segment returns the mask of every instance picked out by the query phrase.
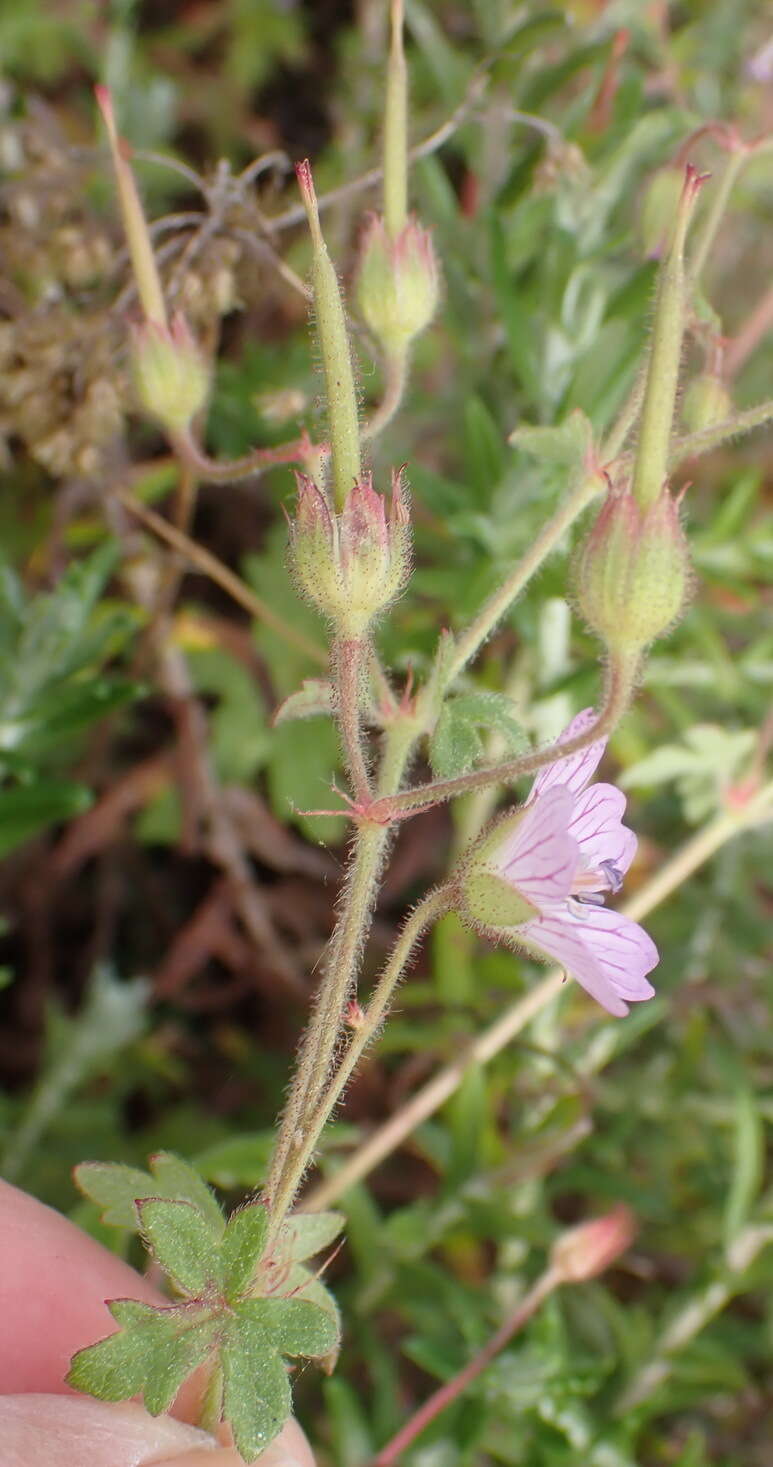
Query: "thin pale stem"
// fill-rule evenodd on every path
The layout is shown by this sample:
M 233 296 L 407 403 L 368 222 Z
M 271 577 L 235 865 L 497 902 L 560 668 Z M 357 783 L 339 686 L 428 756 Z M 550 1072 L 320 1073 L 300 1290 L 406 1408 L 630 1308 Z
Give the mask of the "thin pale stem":
M 313 1157 L 319 1138 L 327 1121 L 338 1102 L 365 1049 L 378 1032 L 396 986 L 400 979 L 418 941 L 429 924 L 447 908 L 447 899 L 441 890 L 427 896 L 408 918 L 371 996 L 360 1027 L 354 1031 L 339 1065 L 304 1130 L 303 1142 L 283 1180 L 283 1187 L 293 1196 Z
M 388 62 L 384 122 L 384 219 L 389 236 L 394 240 L 406 222 L 408 193 L 407 174 L 407 72 L 403 47 L 403 0 L 391 0 L 391 42 Z
M 126 508 L 161 539 L 185 557 L 187 561 L 215 582 L 256 619 L 266 625 L 288 644 L 293 646 L 325 669 L 329 665 L 326 650 L 282 620 L 269 604 L 255 593 L 219 559 L 136 498 L 131 492 L 119 486 L 114 491 Z
M 665 480 L 681 361 L 686 310 L 687 288 L 684 251 L 688 227 L 702 181 L 689 164 L 677 211 L 672 241 L 659 269 L 652 333 L 647 360 L 645 385 L 639 422 L 632 480 L 632 492 L 642 510 L 647 509 L 660 495 Z
M 696 1292 L 676 1314 L 653 1346 L 652 1356 L 633 1378 L 612 1408 L 614 1415 L 623 1415 L 651 1396 L 672 1371 L 674 1357 L 726 1306 L 739 1290 L 741 1279 L 763 1248 L 773 1241 L 773 1225 L 766 1223 L 750 1223 L 737 1236 L 732 1247 L 725 1255 L 720 1266 L 721 1273 Z M 763 1217 L 773 1200 L 769 1193 L 762 1201 L 759 1210 Z
M 689 279 L 692 287 L 699 283 L 729 203 L 732 191 L 747 161 L 752 155 L 746 148 L 731 152 L 727 157 L 726 164 L 713 197 L 711 205 L 702 224 L 689 266 Z
M 201 1402 L 197 1424 L 203 1430 L 209 1432 L 212 1436 L 216 1435 L 222 1419 L 224 1383 L 224 1377 L 222 1368 L 219 1362 L 211 1367 L 207 1384 Z
M 365 669 L 369 650 L 368 644 L 358 640 L 343 638 L 335 640 L 333 656 L 336 675 L 338 702 L 338 719 L 346 762 L 350 776 L 355 800 L 360 803 L 366 803 L 371 797 L 370 779 L 363 752 L 363 736 L 360 713 L 363 698 Z
M 427 1427 L 450 1405 L 459 1398 L 469 1386 L 523 1327 L 546 1299 L 562 1281 L 560 1273 L 549 1267 L 486 1344 L 468 1363 L 465 1367 L 431 1395 L 377 1455 L 369 1467 L 391 1467 L 400 1461 L 403 1453 Z
M 499 588 L 493 594 L 458 641 L 453 659 L 449 663 L 444 682 L 448 687 L 475 656 L 514 601 L 549 555 L 557 546 L 573 523 L 597 495 L 603 491 L 604 481 L 597 474 L 583 479 L 537 536 L 533 544 Z
M 684 461 L 701 455 L 736 437 L 773 422 L 773 400 L 769 400 L 700 431 L 680 438 L 672 446 L 668 467 L 672 471 Z
M 332 1176 L 314 1188 L 304 1200 L 304 1210 L 323 1210 L 367 1175 L 399 1146 L 452 1096 L 472 1069 L 486 1064 L 506 1047 L 563 989 L 566 974 L 558 967 L 514 1004 L 470 1044 L 463 1054 L 442 1069 L 360 1147 Z M 648 916 L 734 837 L 773 816 L 773 780 L 740 808 L 722 812 L 686 843 L 620 910 L 636 922 Z
M 385 377 L 384 390 L 381 402 L 363 428 L 361 436 L 363 441 L 372 441 L 387 427 L 397 412 L 402 401 L 407 380 L 408 354 L 406 349 L 401 352 L 396 353 L 385 362 Z
M 546 765 L 571 754 L 579 752 L 600 738 L 606 738 L 614 728 L 628 705 L 635 679 L 634 663 L 610 663 L 603 706 L 595 722 L 587 730 L 564 741 L 448 780 L 429 782 L 397 795 L 375 801 L 368 811 L 369 817 L 375 820 L 390 820 L 403 817 L 494 783 L 512 782 L 525 775 L 535 773 Z
M 749 314 L 730 342 L 725 354 L 724 363 L 726 377 L 731 380 L 737 375 L 746 362 L 773 327 L 773 285 L 771 285 Z
M 463 124 L 482 97 L 488 82 L 489 61 L 478 68 L 472 76 L 466 95 L 445 122 L 418 144 L 410 149 L 408 155 L 409 162 L 417 161 L 438 151 L 445 143 Z M 321 212 L 382 182 L 384 171 L 382 166 L 378 166 L 322 195 L 317 202 Z M 307 215 L 304 206 L 293 206 L 266 221 L 267 227 L 272 231 L 290 228 L 302 222 Z M 519 114 L 519 118 L 535 127 L 539 127 L 539 119 L 531 117 L 527 114 Z

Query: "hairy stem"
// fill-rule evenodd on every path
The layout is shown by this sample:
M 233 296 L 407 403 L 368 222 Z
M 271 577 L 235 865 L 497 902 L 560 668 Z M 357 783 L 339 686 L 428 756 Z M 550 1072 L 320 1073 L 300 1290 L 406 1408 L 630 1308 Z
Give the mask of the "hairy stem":
M 319 451 L 319 445 L 313 445 L 307 434 L 303 433 L 298 440 L 272 447 L 260 447 L 237 459 L 223 462 L 210 458 L 189 432 L 175 436 L 173 446 L 179 458 L 207 482 L 229 484 L 275 466 L 294 463 L 307 464 L 312 456 Z
M 430 1396 L 377 1455 L 369 1467 L 392 1467 L 401 1460 L 403 1453 L 438 1415 L 462 1395 L 469 1386 L 523 1327 L 546 1299 L 562 1281 L 560 1271 L 549 1267 L 486 1344 L 460 1371 Z
M 291 1205 L 302 1174 L 298 1173 L 297 1159 L 304 1147 L 307 1127 L 327 1083 L 344 1021 L 344 1012 L 355 982 L 357 966 L 376 893 L 378 879 L 391 833 L 387 827 L 368 826 L 358 829 L 342 897 L 340 915 L 331 941 L 315 1008 L 302 1043 L 297 1070 L 280 1126 L 265 1192 L 271 1209 L 271 1231 L 273 1236 Z M 416 735 L 412 725 L 398 721 L 385 733 L 379 789 L 386 793 L 398 788 Z
M 381 402 L 363 428 L 361 436 L 363 441 L 370 441 L 376 438 L 386 427 L 398 411 L 403 397 L 407 379 L 408 355 L 406 348 L 388 358 L 384 365 L 385 375 L 384 391 Z
M 673 470 L 684 461 L 701 455 L 736 437 L 765 425 L 773 421 L 773 400 L 768 400 L 700 431 L 677 439 L 672 446 L 669 461 L 669 469 Z
M 524 775 L 535 773 L 544 766 L 568 755 L 579 752 L 600 738 L 607 737 L 624 713 L 629 703 L 635 680 L 636 667 L 633 663 L 620 660 L 609 666 L 603 707 L 593 725 L 585 731 L 561 742 L 451 779 L 429 782 L 397 795 L 376 800 L 367 813 L 375 820 L 390 820 L 399 818 L 497 782 L 512 782 Z
M 550 971 L 538 985 L 515 1002 L 486 1029 L 461 1054 L 429 1080 L 344 1163 L 334 1175 L 315 1187 L 304 1200 L 304 1210 L 324 1210 L 356 1183 L 363 1179 L 454 1094 L 471 1069 L 486 1064 L 515 1038 L 561 992 L 565 981 L 564 970 L 557 968 Z M 698 832 L 620 909 L 626 916 L 640 922 L 685 883 L 732 838 L 773 816 L 773 781 L 769 782 L 740 808 L 723 811 Z
M 592 475 L 582 480 L 536 537 L 535 541 L 498 589 L 492 595 L 457 642 L 455 653 L 449 664 L 444 681 L 448 687 L 475 656 L 509 608 L 548 556 L 557 546 L 569 528 L 596 496 L 603 491 L 605 481 L 598 475 Z
M 369 775 L 364 756 L 360 715 L 366 661 L 369 649 L 367 643 L 349 638 L 336 639 L 333 652 L 338 698 L 338 719 L 346 762 L 351 780 L 355 799 L 361 803 L 367 802 L 371 794 Z
M 407 919 L 369 1001 L 360 1027 L 354 1031 L 340 1063 L 304 1129 L 303 1140 L 283 1178 L 283 1188 L 293 1196 L 311 1160 L 323 1129 L 339 1100 L 365 1049 L 378 1032 L 396 987 L 419 939 L 429 924 L 447 908 L 447 898 L 441 890 L 427 896 Z

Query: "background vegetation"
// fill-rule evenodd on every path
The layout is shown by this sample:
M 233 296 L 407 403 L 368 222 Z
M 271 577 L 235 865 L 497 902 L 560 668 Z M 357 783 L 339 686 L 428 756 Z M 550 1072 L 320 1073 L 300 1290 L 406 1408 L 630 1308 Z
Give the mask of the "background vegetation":
M 319 667 L 320 630 L 289 582 L 284 557 L 292 475 L 282 467 L 232 486 L 201 484 L 191 535 L 239 575 L 286 628 L 281 636 L 135 517 L 127 493 L 183 523 L 186 494 L 161 438 L 135 414 L 126 374 L 126 322 L 136 308 L 90 84 L 110 83 L 122 131 L 132 142 L 168 291 L 218 358 L 207 448 L 227 457 L 313 429 L 319 388 L 299 275 L 309 266 L 305 228 L 283 157 L 311 157 L 320 193 L 358 179 L 377 159 L 386 21 L 379 0 L 218 0 L 31 3 L 0 10 L 0 445 L 0 835 L 3 936 L 0 1123 L 5 1173 L 119 1248 L 127 1244 L 74 1195 L 69 1168 L 86 1157 L 143 1162 L 159 1147 L 176 1148 L 233 1202 L 258 1183 L 334 905 L 343 823 L 299 812 L 328 804 L 339 753 L 327 720 L 271 725 L 274 707 Z M 323 1462 L 357 1467 L 486 1340 L 561 1225 L 626 1201 L 639 1218 L 639 1240 L 616 1271 L 555 1298 L 411 1454 L 416 1467 L 528 1463 L 530 1467 L 753 1467 L 771 1459 L 773 1204 L 768 1156 L 773 1097 L 771 823 L 729 843 L 647 922 L 661 950 L 657 998 L 622 1023 L 607 1021 L 574 986 L 486 1065 L 471 1066 L 450 1100 L 344 1199 L 347 1243 L 329 1268 L 347 1326 L 337 1374 L 298 1381 L 297 1407 Z M 405 460 L 414 497 L 418 571 L 382 632 L 385 659 L 403 669 L 424 667 L 440 626 L 460 624 L 532 536 L 561 492 L 577 445 L 572 408 L 604 429 L 629 391 L 647 327 L 655 265 L 643 236 L 648 183 L 702 124 L 734 122 L 747 139 L 772 130 L 770 29 L 758 0 L 674 4 L 413 0 L 407 6 L 415 140 L 454 123 L 414 170 L 413 197 L 434 234 L 445 277 L 443 313 L 418 350 L 410 396 L 374 454 L 377 477 Z M 641 847 L 630 889 L 645 882 L 682 840 L 759 785 L 773 735 L 771 440 L 762 433 L 698 462 L 686 502 L 697 589 L 685 621 L 652 658 L 638 702 L 612 741 L 607 766 L 628 792 Z M 323 1175 L 540 975 L 535 965 L 480 946 L 445 918 L 401 994 L 398 1011 L 323 1144 Z M 466 691 L 508 691 L 542 739 L 597 696 L 593 644 L 569 609 L 565 555 L 553 560 L 485 650 Z M 739 408 L 771 395 L 771 155 L 743 174 L 705 273 L 705 337 L 725 334 L 727 384 Z M 407 905 L 440 873 L 454 832 L 446 809 L 409 822 L 390 866 L 367 963 L 375 970 Z M 347 190 L 326 212 L 327 238 L 346 277 L 368 190 Z M 710 130 L 690 150 L 698 165 L 719 173 L 724 159 Z M 379 375 L 362 353 L 362 403 L 379 401 Z M 255 184 L 238 171 L 271 154 Z

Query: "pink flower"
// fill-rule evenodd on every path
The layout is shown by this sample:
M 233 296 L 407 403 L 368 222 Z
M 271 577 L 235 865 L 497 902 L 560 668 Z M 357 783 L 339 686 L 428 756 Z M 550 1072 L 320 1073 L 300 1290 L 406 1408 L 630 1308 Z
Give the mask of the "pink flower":
M 507 833 L 501 843 L 487 842 L 487 868 L 525 901 L 533 912 L 511 934 L 518 945 L 555 959 L 610 1013 L 620 1017 L 628 1013 L 628 1003 L 648 999 L 655 993 L 646 976 L 659 962 L 658 950 L 646 932 L 631 919 L 604 906 L 605 893 L 617 893 L 637 848 L 636 836 L 621 822 L 627 800 L 612 784 L 588 784 L 603 755 L 607 740 L 601 738 L 580 752 L 557 760 L 538 774 L 525 807 L 514 826 L 504 821 Z M 596 718 L 593 709 L 586 709 L 572 721 L 560 738 L 568 739 L 588 728 Z

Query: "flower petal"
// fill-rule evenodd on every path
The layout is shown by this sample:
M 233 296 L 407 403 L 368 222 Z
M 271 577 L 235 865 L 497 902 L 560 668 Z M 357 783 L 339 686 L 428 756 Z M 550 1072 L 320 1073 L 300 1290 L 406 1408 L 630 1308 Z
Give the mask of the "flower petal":
M 609 1012 L 619 1017 L 628 1013 L 627 1001 L 643 1001 L 653 996 L 655 991 L 645 975 L 655 967 L 659 959 L 657 948 L 643 928 L 621 913 L 605 908 L 587 907 L 576 910 L 564 903 L 525 925 L 519 935 L 524 941 L 553 957 Z
M 577 795 L 583 790 L 596 770 L 606 747 L 607 738 L 601 738 L 577 753 L 560 758 L 540 771 L 536 776 L 529 798 L 530 802 L 555 785 L 565 786 Z M 587 708 L 578 714 L 560 735 L 556 743 L 561 744 L 589 729 L 598 717 L 592 708 Z
M 621 818 L 626 808 L 626 796 L 612 784 L 600 783 L 591 786 L 576 797 L 573 814 L 569 826 L 570 832 L 579 845 L 582 859 L 587 868 L 599 870 L 602 861 L 611 862 L 622 875 L 626 872 L 634 856 L 638 843 L 635 834 L 621 823 Z
M 540 911 L 543 905 L 561 901 L 569 896 L 579 857 L 578 843 L 567 833 L 575 801 L 571 792 L 558 785 L 525 808 L 511 834 L 507 836 L 495 854 L 494 865 L 498 873 Z

